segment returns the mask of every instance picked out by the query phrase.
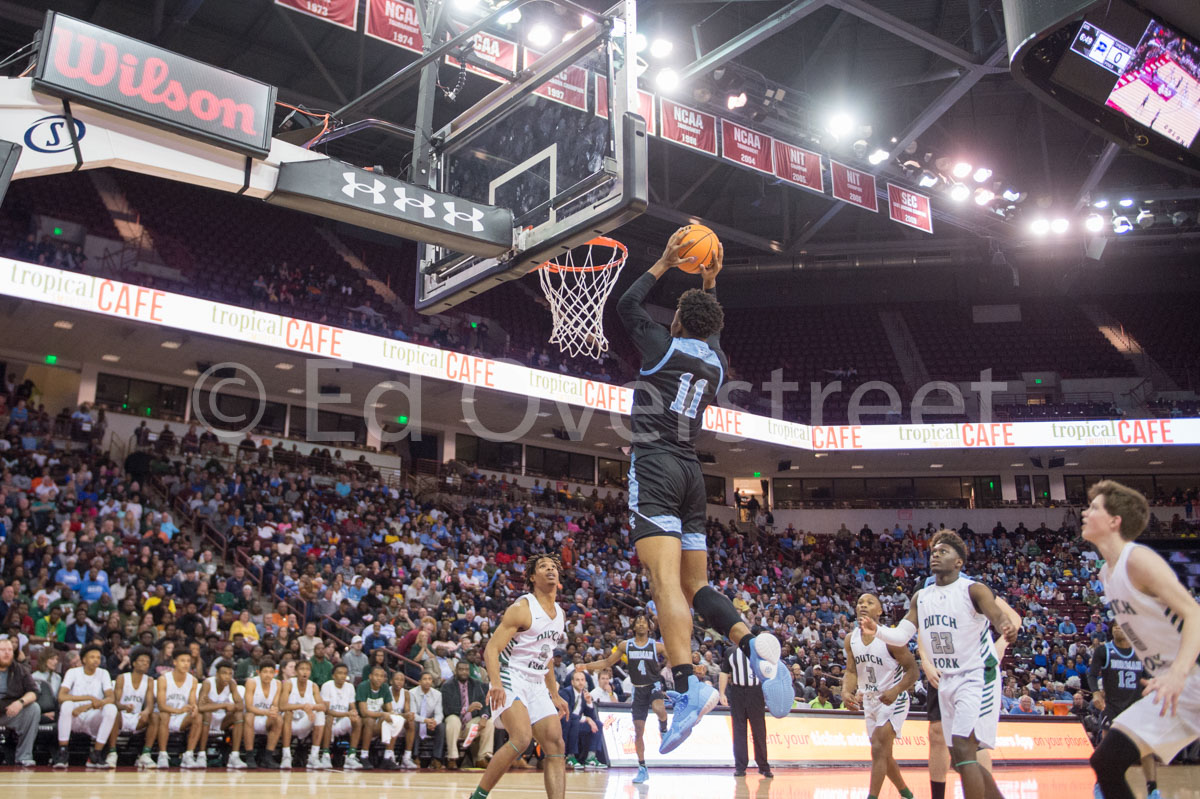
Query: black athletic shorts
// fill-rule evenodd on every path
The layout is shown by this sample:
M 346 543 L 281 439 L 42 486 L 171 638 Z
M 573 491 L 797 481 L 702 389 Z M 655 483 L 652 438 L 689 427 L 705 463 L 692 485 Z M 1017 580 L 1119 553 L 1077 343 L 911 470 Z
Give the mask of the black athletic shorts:
M 665 696 L 662 691 L 660 682 L 649 686 L 634 686 L 633 693 L 632 713 L 634 721 L 643 721 L 647 719 L 650 707 L 655 700 L 665 700 Z
M 632 531 L 631 540 L 635 542 L 640 538 L 658 535 L 669 535 L 681 539 L 683 550 L 706 551 L 705 529 L 707 499 L 703 476 L 698 461 L 688 460 L 666 453 L 652 452 L 639 454 L 635 451 L 630 466 L 628 478 Z
M 937 688 L 927 683 L 927 698 L 926 702 L 927 706 L 926 711 L 928 722 L 940 722 L 942 717 L 938 700 L 938 692 Z

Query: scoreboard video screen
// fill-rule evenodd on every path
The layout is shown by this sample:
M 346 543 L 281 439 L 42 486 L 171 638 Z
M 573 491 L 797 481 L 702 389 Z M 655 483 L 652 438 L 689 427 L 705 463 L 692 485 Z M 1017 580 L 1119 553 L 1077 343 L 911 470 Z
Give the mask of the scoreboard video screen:
M 1052 77 L 1053 82 L 1113 110 L 1186 149 L 1200 154 L 1200 44 L 1168 25 L 1129 5 L 1112 3 L 1086 16 L 1075 34 L 1070 47 L 1059 62 Z

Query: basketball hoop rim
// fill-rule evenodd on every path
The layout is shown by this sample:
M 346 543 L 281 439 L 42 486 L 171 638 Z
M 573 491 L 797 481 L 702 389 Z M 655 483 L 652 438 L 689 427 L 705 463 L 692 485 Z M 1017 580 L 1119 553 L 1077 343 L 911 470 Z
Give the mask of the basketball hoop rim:
M 537 266 L 534 271 L 544 270 L 555 273 L 562 272 L 574 272 L 579 273 L 604 271 L 621 265 L 627 260 L 628 254 L 627 246 L 616 240 L 605 236 L 601 236 L 592 239 L 586 243 L 588 247 L 595 246 L 600 246 L 612 248 L 616 254 L 611 260 L 605 263 L 582 266 L 559 264 L 550 259 Z

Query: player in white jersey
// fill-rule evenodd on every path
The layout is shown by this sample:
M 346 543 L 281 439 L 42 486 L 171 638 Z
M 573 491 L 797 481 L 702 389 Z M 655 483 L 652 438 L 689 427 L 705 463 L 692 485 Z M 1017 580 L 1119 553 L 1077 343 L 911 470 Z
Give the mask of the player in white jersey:
M 205 680 L 198 689 L 197 708 L 201 718 L 200 723 L 193 725 L 193 735 L 189 742 L 189 749 L 197 752 L 194 763 L 196 768 L 207 768 L 206 752 L 209 737 L 213 735 L 222 736 L 230 732 L 232 750 L 226 768 L 235 769 L 247 768 L 238 751 L 242 738 L 243 710 L 244 704 L 237 684 L 234 678 L 234 667 L 231 661 L 219 658 L 213 665 L 213 676 Z
M 138 768 L 153 768 L 154 762 L 150 755 L 152 742 L 157 738 L 153 723 L 154 718 L 155 680 L 147 674 L 153 659 L 148 649 L 136 648 L 130 655 L 131 672 L 119 674 L 114 682 L 114 695 L 119 714 L 119 723 L 114 724 L 109 741 L 108 765 L 116 767 L 116 744 L 121 732 L 135 734 L 144 730 L 145 736 L 143 750 L 137 761 Z
M 1132 799 L 1133 795 L 1125 772 L 1151 752 L 1168 764 L 1180 750 L 1200 737 L 1200 606 L 1178 579 L 1170 565 L 1150 548 L 1134 543 L 1144 530 L 1150 513 L 1147 501 L 1139 492 L 1107 479 L 1089 489 L 1090 504 L 1082 515 L 1082 537 L 1096 548 L 1104 563 L 1099 575 L 1115 618 L 1141 660 L 1148 678 L 1140 699 L 1118 716 L 1090 760 L 1098 781 L 1097 794 L 1107 799 Z
M 484 799 L 515 760 L 520 757 L 533 737 L 539 743 L 546 759 L 542 770 L 548 799 L 565 799 L 565 746 L 559 719 L 568 715 L 567 705 L 559 694 L 557 681 L 550 665 L 554 650 L 565 642 L 565 612 L 556 602 L 561 567 L 553 555 L 542 554 L 530 558 L 526 565 L 525 577 L 532 589 L 508 608 L 486 647 L 485 658 L 490 684 L 488 699 L 497 726 L 508 730 L 509 742 L 495 753 L 471 799 Z
M 249 768 L 259 767 L 254 755 L 255 734 L 267 734 L 267 745 L 264 750 L 262 768 L 279 769 L 279 763 L 275 760 L 274 752 L 282 730 L 282 719 L 279 709 L 280 683 L 276 678 L 276 668 L 274 662 L 265 660 L 258 665 L 258 676 L 247 679 L 244 685 L 244 698 L 245 720 L 243 726 L 244 731 L 243 758 Z
M 997 604 L 992 590 L 982 583 L 960 579 L 960 573 L 967 556 L 967 546 L 956 533 L 942 529 L 931 541 L 930 570 L 937 578 L 936 583 L 915 592 L 907 616 L 894 628 L 880 626 L 868 616 L 859 617 L 862 632 L 875 635 L 889 645 L 904 646 L 919 631 L 921 642 L 931 654 L 936 668 L 940 671 L 939 702 L 944 730 L 948 733 L 952 764 L 959 774 L 965 799 L 993 799 L 1001 795 L 992 776 L 977 760 L 978 747 L 994 748 L 1001 703 L 999 661 L 989 631 L 989 622 L 1010 643 L 1016 640 L 1018 628 Z
M 325 769 L 332 768 L 330 749 L 331 740 L 334 736 L 349 735 L 349 749 L 344 765 L 346 770 L 357 770 L 362 768 L 355 749 L 360 736 L 361 720 L 357 711 L 355 686 L 348 680 L 348 667 L 342 662 L 334 667 L 331 680 L 326 682 L 321 689 L 321 698 L 326 707 L 325 713 L 327 720 L 324 730 L 324 739 L 321 745 L 320 768 Z
M 846 662 L 842 692 L 845 706 L 850 710 L 862 706 L 872 751 L 872 764 L 868 799 L 878 799 L 886 776 L 890 779 L 904 799 L 914 799 L 893 756 L 893 740 L 900 733 L 909 710 L 910 696 L 908 692 L 918 681 L 918 667 L 912 654 L 906 647 L 888 645 L 878 638 L 867 634 L 859 627 L 846 636 L 844 643 Z M 881 602 L 872 593 L 863 593 L 855 604 L 858 617 L 869 617 L 877 623 L 884 612 Z
M 158 736 L 159 751 L 157 767 L 161 769 L 169 769 L 168 740 L 170 733 L 188 731 L 190 736 L 192 725 L 200 723 L 196 702 L 198 682 L 190 672 L 192 664 L 192 654 L 186 649 L 177 649 L 173 657 L 173 670 L 159 676 L 156 688 L 157 721 L 155 725 Z M 195 762 L 190 748 L 184 753 L 181 768 L 195 768 Z
M 312 664 L 306 660 L 296 662 L 296 677 L 292 680 L 285 681 L 282 688 L 279 708 L 283 718 L 281 769 L 292 769 L 291 744 L 294 735 L 299 741 L 311 736 L 311 746 L 306 767 L 310 769 L 319 769 L 319 742 L 324 739 L 325 705 L 311 680 Z
M 92 644 L 84 647 L 81 653 L 82 665 L 68 670 L 59 689 L 58 731 L 59 749 L 54 758 L 53 768 L 68 768 L 68 739 L 72 732 L 85 732 L 94 739 L 93 748 L 89 755 L 88 768 L 108 768 L 107 759 L 103 754 L 119 712 L 114 702 L 113 683 L 109 673 L 100 667 L 102 656 L 99 646 Z

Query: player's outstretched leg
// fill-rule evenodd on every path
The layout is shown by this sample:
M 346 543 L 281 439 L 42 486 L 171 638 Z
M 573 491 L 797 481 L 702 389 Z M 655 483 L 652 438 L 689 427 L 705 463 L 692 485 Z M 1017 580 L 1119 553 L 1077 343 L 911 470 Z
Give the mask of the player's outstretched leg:
M 1133 799 L 1134 795 L 1127 780 L 1126 773 L 1130 767 L 1140 762 L 1141 756 L 1137 744 L 1121 729 L 1115 727 L 1110 729 L 1092 755 L 1090 763 L 1097 776 L 1096 796 L 1105 799 Z
M 790 712 L 795 697 L 790 672 L 778 665 L 783 652 L 779 640 L 771 633 L 752 634 L 729 598 L 717 591 L 708 584 L 706 543 L 702 534 L 685 534 L 683 538 L 682 569 L 682 585 L 685 595 L 698 613 L 719 632 L 745 652 L 756 675 L 762 683 L 765 702 L 772 715 L 780 719 Z

